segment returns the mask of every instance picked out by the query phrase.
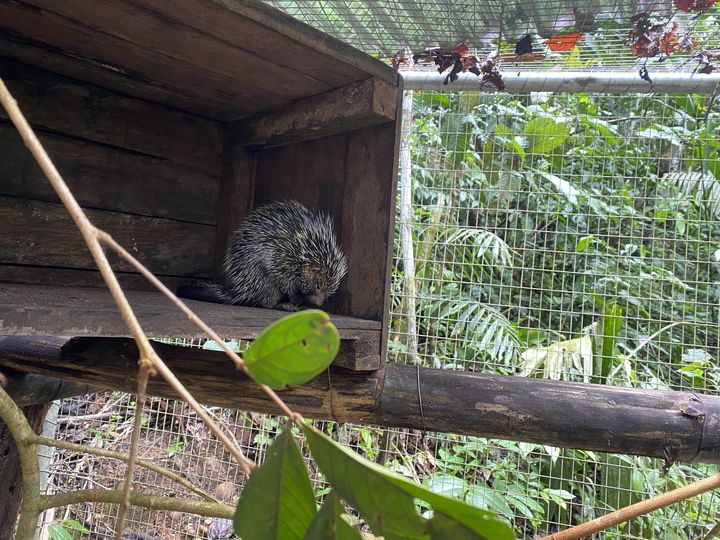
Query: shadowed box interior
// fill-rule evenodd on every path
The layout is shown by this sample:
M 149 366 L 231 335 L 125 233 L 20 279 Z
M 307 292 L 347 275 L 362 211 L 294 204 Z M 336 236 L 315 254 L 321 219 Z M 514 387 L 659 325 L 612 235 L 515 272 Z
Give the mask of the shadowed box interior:
M 397 75 L 386 65 L 259 2 L 138 0 L 95 3 L 42 0 L 11 0 L 0 4 L 0 75 L 88 216 L 173 289 L 192 280 L 217 279 L 228 236 L 255 206 L 288 197 L 331 214 L 350 269 L 338 292 L 326 305 L 343 339 L 338 365 L 368 371 L 381 367 L 386 338 L 390 262 L 395 210 Z M 0 114 L 0 298 L 0 335 L 38 335 L 128 337 L 78 231 L 3 110 Z M 200 334 L 123 261 L 109 253 L 114 268 L 128 291 L 141 319 L 154 336 L 197 338 Z M 251 338 L 284 312 L 189 302 L 225 338 Z

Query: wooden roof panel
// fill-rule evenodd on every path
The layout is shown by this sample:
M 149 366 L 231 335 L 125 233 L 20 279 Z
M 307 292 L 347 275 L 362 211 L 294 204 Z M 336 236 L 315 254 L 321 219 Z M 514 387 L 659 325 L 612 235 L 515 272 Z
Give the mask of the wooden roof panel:
M 0 4 L 0 34 L 14 45 L 7 50 L 15 58 L 28 62 L 28 49 L 45 50 L 40 62 L 43 67 L 141 98 L 158 99 L 156 88 L 167 94 L 163 102 L 218 119 L 235 120 L 303 98 L 316 95 L 374 76 L 395 81 L 392 70 L 377 60 L 316 31 L 258 2 L 191 0 L 168 2 L 161 0 L 63 0 L 9 0 Z M 78 70 L 78 59 L 87 68 Z

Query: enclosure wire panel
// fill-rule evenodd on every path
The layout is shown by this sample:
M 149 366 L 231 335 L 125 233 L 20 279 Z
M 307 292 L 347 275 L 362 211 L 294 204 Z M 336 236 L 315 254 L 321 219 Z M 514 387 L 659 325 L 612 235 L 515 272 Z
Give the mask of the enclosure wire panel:
M 720 338 L 720 148 L 716 135 L 720 121 L 720 101 L 713 96 L 650 94 L 523 94 L 425 91 L 410 95 L 409 147 L 401 149 L 395 248 L 392 277 L 389 361 L 430 367 L 581 382 L 594 381 L 625 387 L 692 391 L 720 395 L 718 364 Z M 345 445 L 434 490 L 495 511 L 512 526 L 518 538 L 528 539 L 580 523 L 719 471 L 717 466 L 674 464 L 665 475 L 661 460 L 457 435 L 318 422 L 319 426 Z M 235 501 L 245 478 L 186 404 L 152 397 L 145 404 L 139 456 L 178 471 L 221 500 Z M 106 392 L 64 401 L 58 420 L 59 438 L 126 451 L 135 407 L 132 395 Z M 700 539 L 720 520 L 718 494 L 708 493 L 606 531 L 595 538 L 639 539 L 643 538 Z M 49 491 L 120 486 L 125 468 L 116 462 L 57 450 L 50 470 Z M 129 528 L 155 534 L 164 540 L 216 537 L 227 523 L 191 516 L 132 508 Z M 261 462 L 281 423 L 277 417 L 208 407 L 247 456 Z M 101 538 L 115 522 L 117 507 L 90 503 L 56 510 L 51 521 L 61 524 L 72 517 Z M 139 468 L 135 476 L 138 488 L 152 493 L 188 496 L 187 491 Z M 318 499 L 328 490 L 321 473 L 303 448 Z M 174 340 L 176 344 L 213 348 L 212 342 Z
M 628 41 L 630 30 L 638 24 L 633 18 L 643 13 L 650 14 L 654 23 L 664 25 L 661 34 L 672 32 L 678 37 L 692 36 L 696 41 L 695 49 L 717 49 L 720 45 L 720 28 L 717 24 L 720 8 L 717 4 L 701 14 L 681 11 L 672 0 L 610 0 L 587 2 L 572 2 L 565 0 L 536 1 L 468 0 L 398 0 L 391 2 L 346 0 L 299 1 L 295 0 L 268 0 L 267 3 L 312 26 L 382 59 L 389 60 L 397 52 L 406 49 L 416 54 L 431 46 L 449 50 L 463 41 L 469 45 L 473 53 L 483 56 L 499 48 L 503 56 L 502 69 L 542 70 L 588 69 L 597 70 L 639 69 L 643 66 L 655 71 L 676 70 L 691 71 L 698 68 L 692 53 L 675 50 L 668 54 L 659 53 L 650 57 L 637 57 Z M 528 41 L 516 52 L 516 44 L 526 36 Z

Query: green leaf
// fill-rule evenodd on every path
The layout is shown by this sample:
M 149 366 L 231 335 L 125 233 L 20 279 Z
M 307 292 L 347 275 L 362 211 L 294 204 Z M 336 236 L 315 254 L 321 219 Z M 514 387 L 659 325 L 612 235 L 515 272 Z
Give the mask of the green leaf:
M 564 122 L 558 122 L 551 118 L 547 117 L 536 118 L 527 122 L 523 130 L 523 135 L 528 138 L 529 153 L 538 154 L 548 153 L 562 145 L 570 134 L 570 130 L 568 124 Z
M 495 511 L 508 516 L 512 516 L 513 512 L 509 505 L 501 494 L 489 487 L 481 485 L 474 485 L 467 494 L 466 501 L 480 508 L 487 509 L 492 509 Z
M 55 523 L 50 523 L 48 527 L 49 536 L 51 540 L 74 540 L 70 534 L 62 525 Z
M 72 519 L 67 519 L 62 522 L 62 526 L 67 530 L 71 530 L 78 531 L 84 534 L 89 534 L 92 532 L 83 525 L 83 524 L 76 520 Z
M 576 250 L 578 252 L 584 252 L 588 247 L 595 239 L 595 237 L 591 235 L 587 236 L 585 236 L 579 239 L 577 243 Z
M 615 354 L 616 345 L 622 323 L 622 308 L 614 303 L 605 308 L 602 319 L 602 368 L 601 377 L 602 382 L 606 381 L 611 369 L 611 361 Z
M 467 489 L 467 484 L 465 480 L 452 475 L 440 474 L 442 475 L 433 476 L 425 480 L 426 487 L 433 492 L 450 497 L 457 498 L 461 498 Z
M 305 540 L 361 540 L 361 536 L 358 530 L 352 527 L 341 518 L 345 511 L 336 494 L 332 491 L 327 494 L 323 504 L 320 510 L 316 515 L 305 535 Z
M 267 327 L 256 340 L 254 340 L 243 356 L 247 368 L 252 378 L 275 389 L 283 388 L 289 385 L 297 385 L 305 383 L 327 368 L 338 352 L 340 340 L 336 329 L 325 312 L 318 310 L 306 310 L 283 317 Z
M 448 114 L 444 117 L 440 128 L 442 140 L 442 145 L 447 151 L 446 163 L 448 168 L 455 169 L 459 168 L 470 146 L 472 138 L 472 124 L 470 121 L 471 117 L 465 114 L 454 112 Z
M 514 538 L 511 529 L 489 512 L 475 508 L 457 500 L 433 493 L 380 466 L 361 457 L 338 444 L 311 426 L 305 425 L 303 429 L 313 457 L 336 491 L 362 515 L 370 526 L 374 534 L 384 536 L 386 540 L 415 539 L 421 540 L 455 538 L 478 540 L 508 540 Z M 432 506 L 433 519 L 429 522 L 419 515 L 414 502 L 417 498 Z
M 313 490 L 300 452 L 288 427 L 279 435 L 268 449 L 264 463 L 250 475 L 240 497 L 234 518 L 234 530 L 244 540 L 267 540 L 271 539 L 286 540 L 303 539 L 307 530 L 315 515 L 315 504 Z

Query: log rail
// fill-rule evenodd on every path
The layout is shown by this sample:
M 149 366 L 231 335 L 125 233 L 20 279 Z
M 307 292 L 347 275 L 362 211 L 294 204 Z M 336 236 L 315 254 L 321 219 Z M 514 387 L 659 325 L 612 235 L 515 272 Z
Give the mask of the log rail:
M 493 438 L 517 440 L 588 450 L 639 455 L 689 462 L 720 463 L 720 397 L 681 392 L 631 389 L 606 386 L 491 375 L 390 364 L 377 371 L 354 371 L 335 366 L 306 385 L 282 391 L 280 395 L 290 407 L 310 418 L 448 432 Z M 133 341 L 126 338 L 10 336 L 0 339 L 0 371 L 12 370 L 65 380 L 78 384 L 132 392 L 135 388 L 137 351 Z M 207 404 L 268 413 L 278 412 L 254 383 L 235 369 L 222 353 L 157 343 L 157 352 L 199 401 Z M 148 392 L 155 395 L 175 398 L 173 391 L 160 379 L 150 381 Z

